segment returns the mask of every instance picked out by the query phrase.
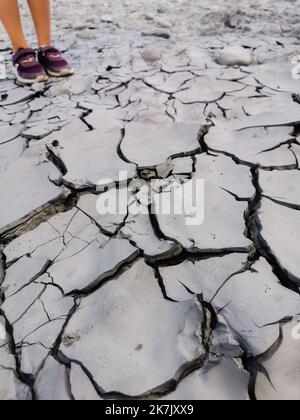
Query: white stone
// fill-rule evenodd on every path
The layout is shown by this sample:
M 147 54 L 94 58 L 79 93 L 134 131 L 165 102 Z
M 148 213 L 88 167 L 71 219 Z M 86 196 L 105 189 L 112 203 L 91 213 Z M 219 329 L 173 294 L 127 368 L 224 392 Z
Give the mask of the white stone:
M 158 61 L 161 59 L 162 55 L 162 53 L 160 49 L 148 47 L 149 48 L 145 48 L 142 52 L 142 56 L 145 61 L 149 62 L 153 62 Z
M 155 19 L 155 23 L 160 27 L 165 29 L 169 29 L 172 28 L 172 23 L 170 21 L 163 17 L 156 17 Z
M 238 46 L 228 46 L 230 47 L 226 47 L 218 53 L 216 55 L 216 60 L 219 64 L 227 66 L 233 66 L 237 65 L 242 66 L 249 66 L 252 62 L 252 56 L 248 50 L 242 47 Z

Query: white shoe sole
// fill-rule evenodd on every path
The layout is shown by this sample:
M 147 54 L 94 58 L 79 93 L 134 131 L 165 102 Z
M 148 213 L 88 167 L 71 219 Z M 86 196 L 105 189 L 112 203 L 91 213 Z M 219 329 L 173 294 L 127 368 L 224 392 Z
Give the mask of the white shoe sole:
M 30 85 L 37 83 L 40 83 L 47 82 L 49 79 L 47 75 L 42 75 L 40 76 L 35 79 L 25 79 L 19 76 L 19 75 L 16 69 L 14 68 L 13 70 L 17 80 L 21 83 L 23 84 Z
M 74 70 L 72 69 L 66 69 L 59 72 L 53 72 L 49 70 L 47 70 L 47 72 L 48 76 L 53 77 L 65 77 L 72 76 L 74 74 Z

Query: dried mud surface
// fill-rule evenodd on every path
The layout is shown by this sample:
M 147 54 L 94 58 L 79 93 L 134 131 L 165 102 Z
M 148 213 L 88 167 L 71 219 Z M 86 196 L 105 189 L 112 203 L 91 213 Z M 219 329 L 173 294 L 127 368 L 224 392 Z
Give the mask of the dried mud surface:
M 54 0 L 54 40 L 74 65 L 76 76 L 29 87 L 17 86 L 8 66 L 8 77 L 0 83 L 0 400 L 180 399 L 263 400 L 300 399 L 300 296 L 299 246 L 300 242 L 300 153 L 299 130 L 300 120 L 299 1 L 200 1 L 125 1 Z M 176 186 L 189 185 L 197 180 L 205 180 L 205 216 L 202 224 L 190 227 L 183 216 L 160 214 L 156 203 L 170 199 Z M 101 215 L 96 209 L 98 200 L 109 199 L 120 190 L 125 201 L 125 214 Z M 10 53 L 5 35 L 1 31 L 0 52 L 9 63 Z M 27 10 L 23 2 L 24 19 L 30 41 L 35 42 Z M 145 192 L 152 189 L 153 203 L 149 205 Z M 130 181 L 135 186 L 126 192 L 125 187 Z M 101 193 L 98 183 L 103 180 L 105 189 Z

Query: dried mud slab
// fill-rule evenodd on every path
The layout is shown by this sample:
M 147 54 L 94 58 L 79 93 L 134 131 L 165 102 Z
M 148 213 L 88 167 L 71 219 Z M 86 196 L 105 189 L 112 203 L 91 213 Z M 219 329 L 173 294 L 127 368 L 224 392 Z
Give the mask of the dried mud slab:
M 157 262 L 176 257 L 177 255 L 181 253 L 181 247 L 173 241 L 168 241 L 158 238 L 151 223 L 149 212 L 147 207 L 135 202 L 129 208 L 129 214 L 124 225 L 120 231 L 120 235 L 135 244 L 143 253 L 146 260 L 152 263 Z M 134 205 L 135 207 L 134 211 L 130 211 Z
M 273 167 L 295 165 L 295 159 L 291 151 L 287 148 L 278 149 L 280 145 L 288 142 L 294 139 L 291 127 L 287 127 L 283 126 L 279 127 L 255 128 L 250 128 L 239 131 L 232 130 L 229 123 L 217 123 L 216 126 L 211 128 L 205 139 L 206 143 L 211 150 L 228 154 L 242 162 L 248 163 L 252 165 L 258 165 L 268 167 Z
M 6 401 L 25 400 L 29 399 L 29 393 L 27 387 L 19 381 L 15 373 L 16 366 L 15 365 L 15 359 L 10 353 L 9 349 L 7 345 L 3 345 L 0 339 L 0 398 L 2 401 Z
M 196 371 L 183 380 L 176 390 L 164 398 L 167 400 L 182 400 L 186 401 L 190 400 L 205 401 L 209 400 L 238 401 L 248 401 L 248 390 L 247 392 L 249 378 L 248 374 L 236 364 L 230 360 L 224 359 L 212 363 L 212 367 L 204 368 L 200 371 Z
M 6 204 L 0 207 L 0 234 L 28 219 L 34 214 L 39 212 L 42 207 L 50 203 L 64 199 L 67 193 L 64 188 L 54 184 L 51 180 L 58 179 L 60 174 L 52 163 L 47 160 L 44 152 L 41 153 L 38 149 L 28 149 L 19 159 L 10 165 L 8 169 L 4 173 L 0 174 L 0 193 L 2 202 Z
M 279 92 L 288 92 L 294 94 L 300 94 L 299 81 L 297 78 L 292 76 L 297 75 L 296 68 L 296 64 L 294 67 L 295 69 L 294 74 L 291 70 L 291 64 L 282 63 L 274 68 L 272 65 L 268 65 L 258 66 L 257 69 L 254 69 L 255 77 L 262 85 Z
M 212 302 L 215 307 L 219 308 L 226 321 L 235 333 L 251 353 L 256 356 L 267 352 L 274 344 L 278 340 L 280 333 L 280 321 L 286 318 L 295 316 L 300 310 L 300 299 L 298 294 L 289 290 L 281 285 L 265 259 L 262 258 L 253 265 L 251 270 L 236 275 L 229 279 L 220 290 Z
M 197 151 L 200 147 L 198 140 L 199 125 L 175 124 L 170 123 L 161 125 L 148 123 L 133 123 L 127 125 L 121 147 L 122 152 L 129 161 L 137 164 L 139 168 L 154 168 L 158 166 L 166 164 L 171 157 L 175 157 Z
M 49 270 L 50 278 L 63 289 L 66 294 L 76 291 L 86 290 L 91 289 L 98 285 L 106 279 L 113 276 L 119 269 L 127 263 L 135 259 L 139 252 L 136 248 L 131 245 L 128 241 L 120 239 L 111 239 L 103 246 L 99 245 L 98 241 L 94 241 L 88 245 L 81 251 L 69 257 L 62 259 L 54 264 Z
M 52 401 L 56 400 L 61 401 L 66 401 L 71 400 L 71 395 L 68 384 L 68 378 L 67 371 L 66 367 L 58 363 L 54 358 L 50 356 L 46 361 L 43 369 L 37 377 L 35 385 L 35 390 L 38 400 L 48 401 Z
M 116 400 L 124 398 L 202 400 L 260 400 L 299 399 L 298 328 L 300 274 L 298 267 L 299 219 L 300 118 L 298 42 L 300 31 L 295 17 L 300 11 L 298 2 L 266 0 L 234 4 L 228 0 L 212 2 L 190 0 L 188 8 L 183 1 L 145 0 L 84 2 L 84 10 L 79 0 L 68 2 L 54 1 L 53 31 L 55 42 L 77 69 L 75 77 L 24 87 L 17 85 L 10 73 L 0 84 L 0 400 Z M 29 10 L 21 2 L 29 44 L 36 42 Z M 0 51 L 6 62 L 12 60 L 6 35 L 0 27 Z
M 250 247 L 251 243 L 244 234 L 245 230 L 245 223 L 244 216 L 247 206 L 244 202 L 238 202 L 231 194 L 216 186 L 211 184 L 205 184 L 204 189 L 205 194 L 202 196 L 203 190 L 199 189 L 197 203 L 190 203 L 188 194 L 183 193 L 177 183 L 172 185 L 170 191 L 164 191 L 154 197 L 154 203 L 153 210 L 160 230 L 164 237 L 174 241 L 178 243 L 189 252 L 194 253 L 234 251 L 245 251 Z M 163 208 L 181 199 L 186 214 L 176 214 L 176 212 L 171 216 L 164 214 Z M 194 187 L 193 180 L 184 185 L 187 192 L 189 188 L 186 184 L 190 184 L 190 188 Z
M 204 300 L 208 302 L 212 300 L 225 283 L 235 274 L 243 270 L 247 260 L 247 254 L 236 254 L 238 253 L 220 257 L 213 257 L 205 260 L 192 262 L 186 261 L 178 265 L 163 267 L 159 268 L 159 272 L 166 290 L 166 293 L 168 297 L 177 301 L 181 301 L 190 300 L 193 295 L 203 295 Z
M 258 219 L 261 226 L 261 231 L 259 235 L 264 242 L 266 247 L 271 255 L 275 258 L 277 262 L 292 283 L 299 287 L 300 283 L 300 274 L 298 258 L 298 244 L 300 232 L 300 213 L 299 211 L 284 205 L 277 204 L 268 199 L 263 199 L 258 214 Z
M 299 400 L 300 396 L 299 392 L 299 375 L 300 335 L 300 331 L 299 316 L 282 326 L 282 338 L 278 350 L 268 359 L 262 362 L 265 373 L 259 373 L 256 383 L 255 392 L 258 400 Z M 281 369 L 277 369 L 279 365 Z
M 260 187 L 263 192 L 264 197 L 270 198 L 274 201 L 295 209 L 297 208 L 300 209 L 300 171 L 296 170 L 290 171 L 272 171 L 274 172 L 260 171 L 259 174 L 259 181 Z
M 175 94 L 174 96 L 178 99 L 184 104 L 201 103 L 208 103 L 215 102 L 222 98 L 225 94 L 237 91 L 244 89 L 244 86 L 238 83 L 234 82 L 225 81 L 206 78 L 199 78 L 199 79 L 190 83 L 186 89 Z
M 96 190 L 98 183 L 110 185 L 119 181 L 120 172 L 127 172 L 127 179 L 131 179 L 135 175 L 136 171 L 135 165 L 123 161 L 117 154 L 117 150 L 122 138 L 120 129 L 115 129 L 106 131 L 97 130 L 64 140 L 60 142 L 60 150 L 55 150 L 58 159 L 60 159 L 66 169 L 66 173 L 63 178 L 65 184 L 76 189 L 92 188 Z
M 140 395 L 163 384 L 174 377 L 186 362 L 191 362 L 203 354 L 200 335 L 202 320 L 202 313 L 192 300 L 185 303 L 172 303 L 163 299 L 160 289 L 152 269 L 146 266 L 140 261 L 118 278 L 104 285 L 101 289 L 90 296 L 82 300 L 78 310 L 70 321 L 64 333 L 61 349 L 68 358 L 79 361 L 91 374 L 96 382 L 107 392 L 115 391 L 130 395 Z M 158 349 L 157 344 L 158 337 L 160 343 Z
M 223 155 L 213 156 L 203 154 L 197 157 L 197 162 L 195 166 L 195 176 L 199 179 L 203 179 L 206 184 L 213 184 L 235 195 L 241 199 L 250 199 L 255 194 L 255 190 L 252 181 L 251 171 L 246 166 L 238 165 L 229 157 Z

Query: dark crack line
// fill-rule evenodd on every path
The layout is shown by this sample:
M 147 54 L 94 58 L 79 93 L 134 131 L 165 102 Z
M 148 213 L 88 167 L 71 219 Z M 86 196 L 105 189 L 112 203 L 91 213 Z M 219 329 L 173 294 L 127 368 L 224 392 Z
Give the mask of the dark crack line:
M 26 309 L 12 324 L 12 326 L 13 326 L 21 320 L 30 310 L 35 304 L 36 302 L 40 301 L 41 296 L 42 296 L 46 289 L 46 287 L 43 288 L 43 289 L 30 305 Z
M 29 388 L 31 395 L 32 400 L 36 399 L 34 388 L 34 379 L 32 375 L 24 373 L 21 369 L 21 362 L 18 356 L 17 351 L 16 345 L 14 339 L 14 331 L 13 327 L 9 322 L 5 314 L 1 308 L 0 309 L 0 314 L 5 320 L 5 325 L 8 338 L 8 344 L 10 352 L 10 354 L 14 356 L 16 366 L 16 370 L 15 373 L 20 382 L 24 384 Z
M 63 296 L 68 297 L 81 298 L 86 297 L 98 290 L 110 281 L 118 279 L 127 269 L 132 264 L 136 262 L 140 257 L 140 251 L 137 249 L 135 253 L 134 253 L 125 261 L 123 261 L 118 264 L 109 272 L 104 273 L 92 282 L 87 286 L 80 290 L 75 289 L 67 293 Z
M 257 254 L 257 258 L 264 257 L 270 265 L 274 274 L 282 285 L 295 293 L 299 294 L 299 290 L 295 283 L 295 279 L 299 285 L 300 280 L 296 278 L 281 267 L 277 259 L 273 254 L 268 244 L 261 235 L 262 227 L 259 218 L 259 211 L 261 207 L 261 201 L 263 196 L 263 192 L 260 186 L 259 179 L 259 171 L 257 167 L 256 169 L 251 169 L 253 184 L 256 191 L 256 195 L 249 203 L 248 209 L 245 215 L 245 219 L 247 228 L 247 236 L 254 244 Z
M 262 197 L 267 199 L 276 204 L 290 209 L 293 210 L 299 211 L 300 209 L 300 205 L 286 202 L 279 200 L 276 199 L 267 195 L 263 194 L 262 193 Z
M 44 265 L 39 272 L 34 275 L 30 280 L 19 289 L 15 292 L 13 294 L 9 295 L 6 296 L 6 299 L 10 298 L 14 296 L 23 290 L 38 279 L 40 277 L 47 272 L 48 269 L 51 264 L 52 263 L 48 260 L 47 260 Z

